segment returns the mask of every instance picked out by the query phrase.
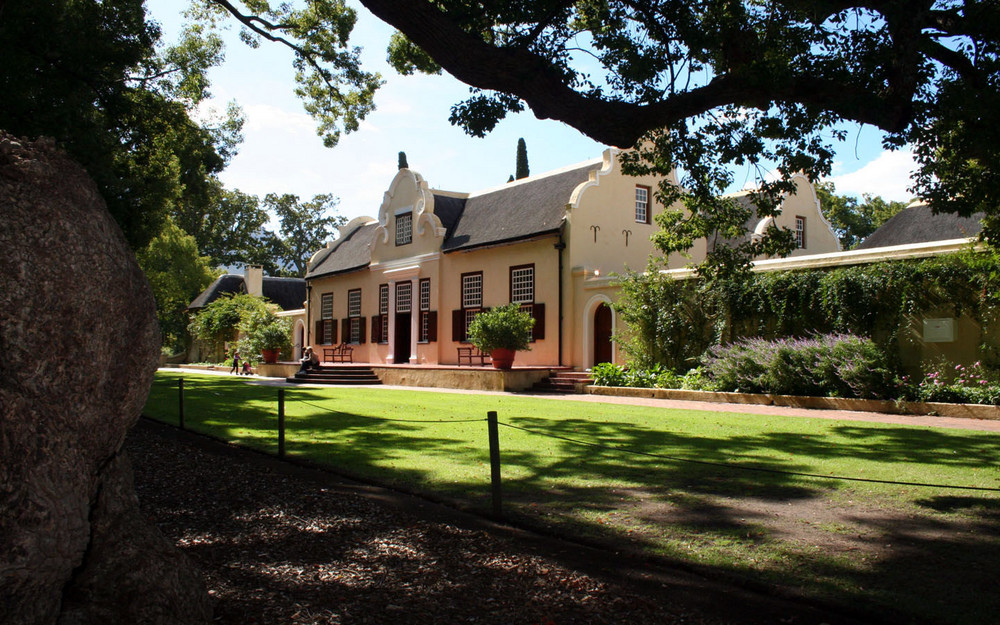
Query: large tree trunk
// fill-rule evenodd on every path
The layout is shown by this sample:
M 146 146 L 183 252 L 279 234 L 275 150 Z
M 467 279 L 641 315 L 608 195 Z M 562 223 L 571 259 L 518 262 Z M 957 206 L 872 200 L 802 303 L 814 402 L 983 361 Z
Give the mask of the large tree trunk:
M 201 580 L 181 555 L 138 513 L 128 461 L 119 452 L 128 429 L 135 423 L 147 395 L 159 354 L 159 338 L 152 295 L 122 235 L 86 173 L 51 144 L 22 142 L 0 131 L 0 607 L 0 624 L 68 623 L 197 623 L 210 621 L 210 607 Z

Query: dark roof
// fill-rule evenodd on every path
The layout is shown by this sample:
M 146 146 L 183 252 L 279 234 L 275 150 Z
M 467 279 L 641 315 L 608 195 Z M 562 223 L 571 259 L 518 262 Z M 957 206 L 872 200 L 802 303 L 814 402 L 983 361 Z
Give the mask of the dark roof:
M 355 270 L 368 266 L 371 260 L 371 245 L 378 223 L 374 222 L 362 226 L 336 241 L 330 249 L 322 251 L 307 273 L 307 278 L 312 278 Z
M 856 249 L 868 249 L 908 244 L 976 237 L 982 229 L 981 220 L 983 213 L 977 213 L 970 217 L 964 217 L 951 213 L 934 214 L 930 206 L 924 205 L 909 206 L 885 222 L 881 227 L 866 238 Z
M 447 252 L 524 239 L 538 235 L 556 232 L 561 226 L 572 191 L 580 184 L 588 180 L 590 172 L 602 167 L 602 162 L 591 162 L 567 171 L 517 183 L 486 193 L 469 197 L 451 227 L 442 246 L 442 250 Z M 438 195 L 435 199 L 435 214 L 437 210 Z M 455 207 L 449 205 L 449 212 Z
M 188 309 L 200 309 L 224 295 L 229 294 L 247 293 L 243 275 L 234 274 L 224 274 L 218 278 L 204 291 L 191 302 Z
M 302 308 L 306 295 L 305 279 L 299 278 L 271 277 L 265 275 L 262 279 L 262 295 L 283 310 L 293 310 Z M 224 274 L 218 278 L 188 306 L 188 310 L 198 310 L 226 294 L 244 294 L 248 292 L 244 276 L 239 274 Z
M 262 281 L 262 293 L 263 297 L 278 305 L 283 310 L 295 310 L 303 308 L 306 297 L 306 284 L 304 278 L 284 277 L 273 277 L 263 276 Z

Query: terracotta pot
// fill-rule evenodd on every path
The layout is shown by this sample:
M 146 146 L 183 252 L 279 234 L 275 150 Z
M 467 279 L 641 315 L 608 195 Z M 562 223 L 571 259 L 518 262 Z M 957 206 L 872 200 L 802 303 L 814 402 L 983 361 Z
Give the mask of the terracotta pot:
M 510 370 L 513 364 L 516 351 L 504 348 L 496 348 L 491 353 L 491 359 L 493 367 L 500 370 Z
M 277 363 L 280 351 L 281 350 L 273 350 L 265 349 L 261 351 L 264 362 L 268 364 L 272 364 Z

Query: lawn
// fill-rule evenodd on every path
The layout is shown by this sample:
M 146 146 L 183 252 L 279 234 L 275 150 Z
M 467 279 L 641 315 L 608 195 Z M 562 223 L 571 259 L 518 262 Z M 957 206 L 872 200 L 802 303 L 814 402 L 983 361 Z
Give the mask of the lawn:
M 289 455 L 328 465 L 339 472 L 418 492 L 483 511 L 491 509 L 486 411 L 499 412 L 505 514 L 515 520 L 585 539 L 603 541 L 683 563 L 699 569 L 818 598 L 901 622 L 994 623 L 1000 604 L 994 585 L 1000 565 L 1000 442 L 995 434 L 973 431 L 626 406 L 494 395 L 466 395 L 367 388 L 286 389 L 286 448 Z M 185 374 L 185 423 L 189 429 L 272 453 L 277 453 L 277 389 L 226 377 Z M 177 374 L 160 372 L 145 410 L 148 416 L 169 423 L 178 423 Z

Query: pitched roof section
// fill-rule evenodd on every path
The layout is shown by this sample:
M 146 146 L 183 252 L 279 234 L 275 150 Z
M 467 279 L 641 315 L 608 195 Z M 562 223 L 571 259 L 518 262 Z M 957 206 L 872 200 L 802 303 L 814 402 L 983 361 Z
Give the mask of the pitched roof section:
M 458 213 L 453 226 L 448 226 L 448 233 L 442 246 L 442 251 L 449 252 L 520 240 L 543 234 L 556 232 L 561 226 L 571 194 L 578 185 L 588 180 L 591 171 L 600 170 L 602 161 L 593 161 L 565 171 L 512 183 L 505 187 L 472 195 L 465 200 L 463 209 Z M 435 196 L 435 214 L 438 214 L 438 203 L 442 196 Z M 450 218 L 455 207 L 449 204 L 447 212 Z M 445 223 L 444 216 L 438 215 Z
M 248 293 L 247 292 L 243 275 L 235 274 L 224 274 L 216 279 L 213 283 L 193 300 L 188 307 L 188 311 L 203 308 L 223 295 L 230 294 Z
M 291 278 L 263 276 L 262 281 L 262 295 L 283 310 L 293 310 L 302 308 L 306 295 L 306 287 L 305 280 L 301 278 Z M 244 276 L 239 274 L 224 274 L 218 278 L 188 306 L 188 310 L 198 310 L 225 295 L 238 294 L 247 294 L 247 290 Z
M 303 308 L 306 297 L 306 284 L 304 278 L 286 277 L 275 277 L 263 276 L 262 281 L 262 293 L 263 297 L 278 305 L 283 310 L 295 310 Z
M 356 229 L 347 235 L 337 240 L 325 255 L 320 256 L 307 273 L 307 279 L 351 271 L 363 268 L 369 265 L 371 261 L 371 246 L 378 223 L 372 222 Z
M 981 220 L 983 213 L 977 213 L 970 217 L 962 217 L 952 213 L 944 213 L 934 214 L 930 206 L 923 203 L 906 208 L 888 220 L 877 230 L 866 238 L 856 249 L 869 249 L 907 244 L 949 240 L 976 237 L 982 229 Z

